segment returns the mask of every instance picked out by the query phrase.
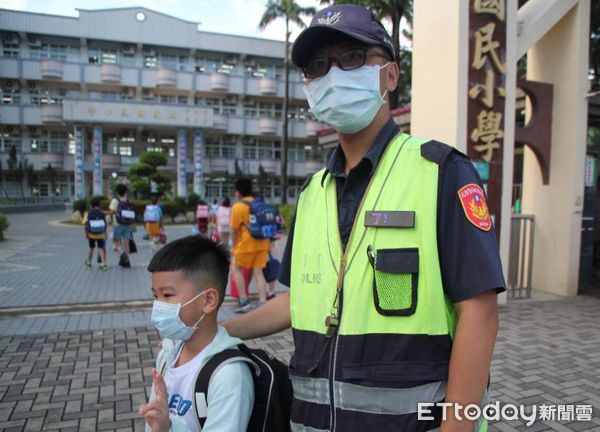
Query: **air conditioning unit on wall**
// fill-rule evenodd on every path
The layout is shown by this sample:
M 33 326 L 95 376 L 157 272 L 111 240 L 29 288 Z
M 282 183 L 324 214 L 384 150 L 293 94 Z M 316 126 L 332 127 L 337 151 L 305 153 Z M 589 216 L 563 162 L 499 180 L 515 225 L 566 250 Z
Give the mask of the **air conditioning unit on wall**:
M 154 57 L 156 54 L 154 49 L 148 47 L 144 47 L 142 51 L 142 54 L 145 56 L 150 57 Z
M 131 56 L 135 55 L 136 49 L 134 45 L 124 45 L 122 49 L 122 53 L 125 55 L 131 55 Z
M 15 81 L 9 80 L 4 83 L 4 89 L 9 90 L 18 90 L 20 89 L 20 85 L 18 81 Z
M 41 39 L 39 37 L 32 35 L 28 35 L 27 40 L 29 46 L 32 47 L 41 47 L 42 43 Z
M 3 36 L 2 40 L 4 44 L 13 45 L 19 44 L 20 40 L 19 36 L 15 34 L 8 34 Z

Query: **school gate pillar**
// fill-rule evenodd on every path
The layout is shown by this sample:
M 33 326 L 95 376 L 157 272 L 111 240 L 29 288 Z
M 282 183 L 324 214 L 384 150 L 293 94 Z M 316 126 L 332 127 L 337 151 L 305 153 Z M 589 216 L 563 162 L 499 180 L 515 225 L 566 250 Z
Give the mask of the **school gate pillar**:
M 510 206 L 513 170 L 515 97 L 516 90 L 517 0 L 501 0 L 490 2 L 479 0 L 460 1 L 442 0 L 420 0 L 414 2 L 413 19 L 413 48 L 411 118 L 411 134 L 441 141 L 471 155 L 476 124 L 484 111 L 492 117 L 502 119 L 491 142 L 495 147 L 494 159 L 480 162 L 482 178 L 489 197 L 495 204 L 490 210 L 499 230 L 498 237 L 505 277 L 507 279 L 510 232 Z M 473 82 L 472 76 L 475 72 L 481 75 L 478 82 Z M 506 293 L 499 296 L 499 303 L 506 303 Z M 481 55 L 481 64 L 474 59 Z
M 183 197 L 187 196 L 187 172 L 186 168 L 187 152 L 187 133 L 186 129 L 182 128 L 178 130 L 177 137 L 177 196 Z
M 580 252 L 587 128 L 588 57 L 589 41 L 590 0 L 563 0 L 559 1 L 531 0 L 519 12 L 523 28 L 520 39 L 520 54 L 527 54 L 527 80 L 552 84 L 554 101 L 552 111 L 550 173 L 548 185 L 543 184 L 541 172 L 534 153 L 525 146 L 523 181 L 523 213 L 535 214 L 534 263 L 532 284 L 535 289 L 563 296 L 577 295 Z

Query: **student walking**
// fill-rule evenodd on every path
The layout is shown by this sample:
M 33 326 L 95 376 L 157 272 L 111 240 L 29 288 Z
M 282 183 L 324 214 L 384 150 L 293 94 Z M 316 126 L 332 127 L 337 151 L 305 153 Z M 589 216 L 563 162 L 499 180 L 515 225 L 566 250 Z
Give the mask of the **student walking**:
M 121 245 L 122 251 L 119 262 L 119 266 L 126 268 L 131 268 L 129 256 L 130 252 L 130 240 L 132 237 L 132 232 L 135 222 L 135 211 L 133 206 L 127 197 L 127 186 L 123 184 L 119 184 L 116 188 L 116 195 L 109 205 L 109 209 L 116 219 L 116 224 L 113 236 L 115 241 Z
M 91 207 L 91 210 L 85 214 L 83 220 L 85 236 L 88 241 L 89 247 L 87 258 L 85 262 L 86 267 L 91 268 L 94 250 L 97 246 L 100 260 L 100 264 L 99 268 L 104 271 L 107 270 L 105 249 L 106 231 L 107 227 L 104 213 L 100 209 L 100 200 L 97 198 L 93 198 L 90 203 Z

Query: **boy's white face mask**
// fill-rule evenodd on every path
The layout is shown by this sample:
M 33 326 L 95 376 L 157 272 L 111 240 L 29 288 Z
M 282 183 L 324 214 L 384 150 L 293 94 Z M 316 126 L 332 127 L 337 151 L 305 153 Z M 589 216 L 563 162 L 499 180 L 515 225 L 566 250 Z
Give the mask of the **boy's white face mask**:
M 382 97 L 380 93 L 380 70 L 388 66 L 390 62 L 382 66 L 376 65 L 364 65 L 354 70 L 344 71 L 333 65 L 325 76 L 314 79 L 303 87 L 308 100 L 311 111 L 316 118 L 332 126 L 336 131 L 347 134 L 355 133 L 367 127 L 373 120 L 382 105 L 386 102 L 384 98 L 387 93 L 387 89 Z
M 203 314 L 197 322 L 191 327 L 187 326 L 181 319 L 179 315 L 179 311 L 203 295 L 207 291 L 204 291 L 199 294 L 184 304 L 178 303 L 168 303 L 154 299 L 151 317 L 151 322 L 159 332 L 162 338 L 185 341 L 189 339 L 196 330 L 204 318 L 206 314 Z

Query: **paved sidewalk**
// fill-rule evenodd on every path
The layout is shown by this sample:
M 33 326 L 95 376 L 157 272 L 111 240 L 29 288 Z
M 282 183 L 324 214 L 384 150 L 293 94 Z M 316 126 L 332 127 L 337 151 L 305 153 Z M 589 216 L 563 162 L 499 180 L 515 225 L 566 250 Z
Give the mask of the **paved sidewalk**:
M 50 227 L 46 220 L 64 218 L 64 214 L 39 215 L 12 216 L 7 242 L 0 242 L 0 308 L 10 307 L 69 304 L 73 309 L 70 314 L 59 312 L 32 316 L 0 317 L 0 431 L 43 430 L 89 431 L 102 430 L 132 431 L 143 430 L 143 420 L 137 416 L 137 406 L 146 401 L 151 383 L 149 376 L 157 350 L 158 334 L 148 325 L 149 309 L 141 307 L 127 309 L 130 301 L 149 299 L 149 275 L 141 265 L 149 259 L 151 251 L 142 242 L 141 252 L 132 259 L 139 265 L 130 271 L 115 267 L 105 274 L 84 268 L 82 264 L 85 247 L 81 230 L 69 227 Z M 555 421 L 537 421 L 529 428 L 520 420 L 496 422 L 489 429 L 495 431 L 600 431 L 600 298 L 580 296 L 569 300 L 513 302 L 500 307 L 500 329 L 492 366 L 491 401 L 506 404 L 525 404 L 529 413 L 533 405 L 590 405 L 593 411 L 588 421 L 562 420 L 555 411 Z M 287 331 L 274 336 L 253 341 L 249 345 L 265 348 L 283 361 L 288 361 L 293 350 L 291 333 Z M 80 303 L 94 304 L 99 301 L 120 302 L 126 308 L 113 312 L 82 312 Z M 171 238 L 188 234 L 186 227 L 168 228 Z M 225 304 L 220 318 L 232 316 L 232 305 Z

